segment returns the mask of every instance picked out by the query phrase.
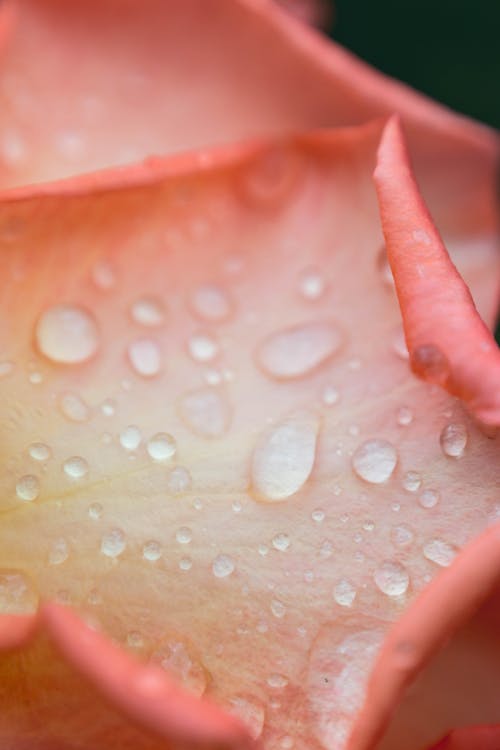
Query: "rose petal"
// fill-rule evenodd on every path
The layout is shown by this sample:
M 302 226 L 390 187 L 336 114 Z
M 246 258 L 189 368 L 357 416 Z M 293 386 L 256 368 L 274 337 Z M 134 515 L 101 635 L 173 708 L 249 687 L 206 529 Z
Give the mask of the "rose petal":
M 496 750 L 500 745 L 500 726 L 480 726 L 476 727 L 468 727 L 464 729 L 455 730 L 431 750 Z

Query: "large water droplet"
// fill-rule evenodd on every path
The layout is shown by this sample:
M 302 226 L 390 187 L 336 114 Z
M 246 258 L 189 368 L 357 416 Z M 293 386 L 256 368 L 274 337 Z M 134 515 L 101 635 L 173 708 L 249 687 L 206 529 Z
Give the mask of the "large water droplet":
M 188 427 L 196 434 L 209 438 L 222 437 L 228 430 L 231 418 L 231 412 L 229 404 L 224 394 L 220 391 L 213 388 L 203 388 L 188 393 L 181 397 L 179 404 L 181 416 Z
M 73 456 L 64 461 L 63 466 L 63 470 L 67 477 L 74 480 L 79 480 L 83 478 L 88 474 L 89 468 L 87 461 L 83 458 L 79 456 Z
M 380 590 L 384 594 L 391 597 L 397 597 L 403 595 L 407 590 L 410 582 L 408 573 L 404 566 L 398 562 L 389 560 L 382 563 L 375 572 L 373 577 L 376 585 Z
M 76 364 L 84 362 L 96 355 L 99 344 L 99 332 L 96 322 L 89 312 L 83 308 L 69 305 L 56 305 L 44 311 L 36 323 L 35 334 L 36 343 L 40 352 L 53 362 L 64 364 Z
M 466 426 L 462 423 L 450 423 L 444 427 L 440 435 L 440 444 L 444 454 L 449 457 L 458 458 L 462 456 L 467 445 L 468 435 Z
M 171 458 L 175 455 L 177 447 L 176 442 L 173 436 L 167 433 L 158 433 L 149 439 L 147 446 L 147 452 L 152 459 L 156 461 L 165 461 Z
M 162 302 L 154 297 L 142 297 L 134 302 L 131 306 L 130 313 L 133 320 L 137 323 L 146 327 L 157 327 L 163 324 L 165 317 L 165 310 Z
M 126 541 L 124 533 L 119 529 L 115 528 L 110 530 L 105 534 L 103 536 L 101 540 L 101 552 L 106 556 L 114 558 L 122 554 L 126 547 Z
M 190 302 L 193 310 L 201 319 L 213 322 L 219 322 L 225 320 L 231 315 L 232 309 L 231 302 L 226 291 L 222 288 L 215 285 L 201 285 L 192 293 Z
M 128 347 L 127 354 L 132 367 L 137 374 L 143 377 L 154 377 L 160 372 L 161 366 L 161 356 L 159 346 L 153 339 L 147 338 L 140 338 L 132 342 Z
M 140 429 L 134 425 L 130 425 L 125 428 L 121 431 L 119 438 L 120 443 L 123 448 L 128 451 L 136 451 L 140 444 L 142 439 L 142 435 Z
M 38 478 L 33 475 L 24 475 L 16 482 L 16 494 L 19 500 L 26 502 L 34 501 L 39 496 L 40 488 L 40 484 Z
M 212 566 L 212 570 L 215 577 L 219 578 L 223 578 L 227 577 L 233 573 L 235 569 L 235 564 L 233 560 L 230 556 L 224 554 L 220 554 L 214 559 Z
M 145 543 L 142 550 L 142 554 L 144 559 L 150 562 L 156 561 L 160 559 L 162 554 L 161 544 L 155 540 L 150 540 Z
M 316 445 L 320 422 L 317 414 L 304 412 L 294 414 L 273 427 L 260 438 L 254 451 L 252 463 L 252 478 L 255 489 L 266 501 L 282 501 L 292 496 L 300 490 L 311 474 L 314 464 L 316 452 Z
M 30 457 L 37 461 L 43 462 L 48 460 L 52 457 L 52 452 L 49 446 L 41 442 L 31 443 L 28 450 Z
M 90 415 L 90 409 L 83 399 L 77 394 L 69 392 L 61 394 L 59 401 L 59 407 L 62 413 L 68 420 L 76 422 L 84 422 L 88 420 Z
M 30 581 L 24 573 L 18 570 L 0 569 L 0 615 L 25 615 L 34 613 L 37 609 L 38 605 L 38 595 Z
M 180 682 L 186 690 L 199 697 L 205 692 L 207 685 L 207 674 L 202 664 L 196 655 L 192 651 L 192 649 L 179 639 L 172 638 L 159 646 L 152 655 L 151 662 L 158 664 L 173 678 Z
M 265 374 L 280 379 L 288 379 L 301 377 L 308 374 L 325 362 L 337 352 L 342 342 L 342 336 L 338 328 L 328 322 L 311 322 L 282 330 L 268 336 L 259 346 L 256 354 L 257 362 Z
M 457 553 L 456 547 L 441 539 L 436 538 L 430 540 L 424 545 L 423 550 L 424 557 L 442 567 L 446 567 L 451 564 Z
M 337 604 L 344 607 L 351 607 L 356 597 L 357 592 L 350 582 L 343 578 L 334 588 L 333 596 Z
M 390 442 L 380 439 L 371 439 L 361 444 L 355 451 L 352 458 L 352 465 L 355 472 L 358 476 L 368 482 L 377 484 L 382 483 L 388 480 L 392 474 L 396 466 L 398 458 L 397 452 L 395 448 Z

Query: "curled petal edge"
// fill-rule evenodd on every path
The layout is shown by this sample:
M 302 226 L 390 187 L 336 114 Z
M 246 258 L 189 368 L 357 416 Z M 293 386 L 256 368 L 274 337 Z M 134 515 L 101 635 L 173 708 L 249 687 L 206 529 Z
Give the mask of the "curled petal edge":
M 405 335 L 413 371 L 423 379 L 440 385 L 453 395 L 462 399 L 471 413 L 481 422 L 490 426 L 500 426 L 500 352 L 490 331 L 478 314 L 469 290 L 450 258 L 437 229 L 427 209 L 414 178 L 401 126 L 398 117 L 392 117 L 385 127 L 379 147 L 374 178 L 378 196 L 383 233 L 385 238 L 388 258 L 393 274 L 403 320 Z
M 500 725 L 485 725 L 483 726 L 472 726 L 454 730 L 429 750 L 497 750 L 500 746 Z

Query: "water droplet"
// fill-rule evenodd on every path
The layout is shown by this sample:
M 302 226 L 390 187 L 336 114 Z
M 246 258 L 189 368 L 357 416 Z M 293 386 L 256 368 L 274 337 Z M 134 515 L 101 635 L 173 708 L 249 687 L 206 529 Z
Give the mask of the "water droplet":
M 403 328 L 399 327 L 394 333 L 392 339 L 391 345 L 394 352 L 398 357 L 404 361 L 409 361 L 409 352 L 407 346 Z
M 58 538 L 53 544 L 50 550 L 48 559 L 49 565 L 58 565 L 64 563 L 68 559 L 69 555 L 69 550 L 67 542 L 64 538 Z
M 372 532 L 375 528 L 375 524 L 373 521 L 369 520 L 363 523 L 363 528 L 365 531 Z
M 238 500 L 236 500 L 232 502 L 232 508 L 235 513 L 240 513 L 242 509 L 242 503 Z
M 321 523 L 324 521 L 325 517 L 325 512 L 321 509 L 317 509 L 312 512 L 311 517 L 313 521 L 317 523 Z
M 190 301 L 193 311 L 202 319 L 212 322 L 219 322 L 225 320 L 230 317 L 232 310 L 231 302 L 226 291 L 222 288 L 215 285 L 208 284 L 200 286 L 192 293 Z
M 38 605 L 38 595 L 29 579 L 22 571 L 5 569 L 0 569 L 0 615 L 25 615 L 34 613 L 37 609 Z
M 424 545 L 423 550 L 424 557 L 442 567 L 446 567 L 451 564 L 457 553 L 457 551 L 455 547 L 444 540 L 435 538 L 430 540 Z
M 103 415 L 109 417 L 114 415 L 116 411 L 116 405 L 112 399 L 106 399 L 101 405 L 101 411 Z
M 212 564 L 212 571 L 215 577 L 220 578 L 224 578 L 230 576 L 234 572 L 235 568 L 235 564 L 233 560 L 230 556 L 223 554 L 219 554 L 215 559 Z
M 38 384 L 42 383 L 44 378 L 43 377 L 42 373 L 38 372 L 39 371 L 35 371 L 31 373 L 30 373 L 28 378 L 31 384 Z
M 168 480 L 168 488 L 171 493 L 176 494 L 187 492 L 191 487 L 192 479 L 189 471 L 185 467 L 179 466 L 171 470 Z
M 397 597 L 403 595 L 407 590 L 409 586 L 409 575 L 403 565 L 398 562 L 389 560 L 382 563 L 380 567 L 374 572 L 374 582 L 381 592 L 390 597 Z
M 275 549 L 281 551 L 285 551 L 289 548 L 290 544 L 290 539 L 288 535 L 284 533 L 279 533 L 274 536 L 272 540 L 272 544 Z
M 407 426 L 411 424 L 413 420 L 414 416 L 412 410 L 407 407 L 401 407 L 397 413 L 397 423 L 401 426 Z
M 420 487 L 422 483 L 421 476 L 417 472 L 413 471 L 409 471 L 404 474 L 402 481 L 402 484 L 404 489 L 409 492 L 416 492 Z
M 96 355 L 99 344 L 99 333 L 96 322 L 89 312 L 81 307 L 66 305 L 56 305 L 44 311 L 36 323 L 35 334 L 36 343 L 40 352 L 53 362 L 64 364 L 75 364 L 84 362 Z
M 259 346 L 256 354 L 257 362 L 265 374 L 280 379 L 288 379 L 301 377 L 310 373 L 333 356 L 339 349 L 342 341 L 342 337 L 339 330 L 332 324 L 325 322 L 311 322 L 285 329 L 270 335 Z
M 147 327 L 157 327 L 163 325 L 165 318 L 165 310 L 163 304 L 160 300 L 153 297 L 142 297 L 134 302 L 131 306 L 130 313 L 133 320 L 138 324 Z
M 333 545 L 331 541 L 327 540 L 323 540 L 320 546 L 320 556 L 324 558 L 327 558 L 331 556 L 333 552 Z
M 356 589 L 346 579 L 342 579 L 334 588 L 333 596 L 337 604 L 344 607 L 351 607 L 356 597 L 357 593 Z
M 0 378 L 6 377 L 12 373 L 14 369 L 14 363 L 9 361 L 4 361 L 0 362 Z
M 267 501 L 279 501 L 287 499 L 299 491 L 308 479 L 313 469 L 316 453 L 316 443 L 320 425 L 317 414 L 304 412 L 294 414 L 273 427 L 260 438 L 254 451 L 252 463 L 252 478 L 255 489 Z
M 126 637 L 127 644 L 130 648 L 135 649 L 142 649 L 144 646 L 144 640 L 141 634 L 137 631 L 130 631 Z
M 159 560 L 161 557 L 162 552 L 160 543 L 154 540 L 150 540 L 144 544 L 142 551 L 143 558 L 148 561 L 153 562 Z
M 161 366 L 161 356 L 159 346 L 153 339 L 147 338 L 140 338 L 132 342 L 128 347 L 127 353 L 131 366 L 137 374 L 143 377 L 154 377 L 160 372 Z
M 290 736 L 286 736 L 282 737 L 279 743 L 280 747 L 283 750 L 290 750 L 294 747 L 295 743 L 294 739 Z
M 189 527 L 183 526 L 178 529 L 176 533 L 176 541 L 181 544 L 187 544 L 191 542 L 192 538 L 192 532 Z
M 181 416 L 186 424 L 194 433 L 207 438 L 217 438 L 225 434 L 228 430 L 231 418 L 231 411 L 225 395 L 221 391 L 211 388 L 202 388 L 186 394 L 180 399 L 179 405 Z
M 235 695 L 229 699 L 228 703 L 225 707 L 228 713 L 237 717 L 243 723 L 252 739 L 257 740 L 261 735 L 263 730 L 265 718 L 265 713 L 263 705 L 251 696 L 243 695 Z
M 189 571 L 192 567 L 192 560 L 188 557 L 183 557 L 179 562 L 179 568 L 183 571 Z
M 158 664 L 173 678 L 182 684 L 184 688 L 193 694 L 198 697 L 202 696 L 206 689 L 207 685 L 207 674 L 200 660 L 184 642 L 177 638 L 173 638 L 160 645 L 158 649 L 152 654 L 151 659 L 153 663 Z
M 45 444 L 40 442 L 36 442 L 31 444 L 28 449 L 30 457 L 37 461 L 45 461 L 50 459 L 52 455 L 52 452 L 49 446 Z
M 88 420 L 90 416 L 90 409 L 83 399 L 77 394 L 68 392 L 61 394 L 59 400 L 59 407 L 62 413 L 68 420 L 76 422 L 84 422 Z
M 287 686 L 289 681 L 287 677 L 281 674 L 275 673 L 269 675 L 267 679 L 267 683 L 271 688 L 276 689 L 282 689 Z
M 101 540 L 101 553 L 109 557 L 114 558 L 122 554 L 126 547 L 126 541 L 124 533 L 119 529 L 115 528 L 110 530 L 105 534 L 103 536 Z
M 408 526 L 403 524 L 393 528 L 391 531 L 391 539 L 394 545 L 401 547 L 405 547 L 411 544 L 414 539 L 414 535 L 413 530 Z
M 165 461 L 171 458 L 175 455 L 177 447 L 176 442 L 172 435 L 165 433 L 158 433 L 149 439 L 147 446 L 147 451 L 149 455 L 153 460 L 158 462 Z
M 325 281 L 319 270 L 311 266 L 303 271 L 299 278 L 299 292 L 303 298 L 309 301 L 316 301 L 322 296 L 325 290 Z
M 340 397 L 340 395 L 338 391 L 335 387 L 331 386 L 325 386 L 322 393 L 322 400 L 325 406 L 331 406 L 337 403 Z
M 93 283 L 101 290 L 106 291 L 112 288 L 116 282 L 116 275 L 113 267 L 109 262 L 102 261 L 94 266 L 91 274 Z
M 140 430 L 137 426 L 133 425 L 129 425 L 120 433 L 119 440 L 121 445 L 125 450 L 130 451 L 136 451 L 140 444 L 142 439 L 142 435 Z
M 411 366 L 414 372 L 421 377 L 429 382 L 444 386 L 449 378 L 451 370 L 448 360 L 442 351 L 434 344 L 418 346 L 411 355 Z
M 78 456 L 73 456 L 64 461 L 63 466 L 63 470 L 67 477 L 74 480 L 80 480 L 88 474 L 89 468 L 87 461 L 83 458 Z
M 94 520 L 99 520 L 101 517 L 103 512 L 103 508 L 101 504 L 99 503 L 94 503 L 89 506 L 88 511 L 89 517 Z
M 462 456 L 465 450 L 467 444 L 468 436 L 467 430 L 465 424 L 461 423 L 450 423 L 444 427 L 440 435 L 440 443 L 443 453 L 449 457 L 458 458 Z
M 286 147 L 275 147 L 259 155 L 241 174 L 241 186 L 247 198 L 251 203 L 263 207 L 273 206 L 280 203 L 289 193 L 295 183 L 300 165 L 300 160 L 297 154 Z
M 418 499 L 419 504 L 424 508 L 428 509 L 432 508 L 436 506 L 440 499 L 440 494 L 438 490 L 431 488 L 426 488 L 421 494 Z
M 286 613 L 286 607 L 281 601 L 277 600 L 272 600 L 270 606 L 271 611 L 274 616 L 279 619 L 283 617 Z
M 40 489 L 40 484 L 38 478 L 33 475 L 24 475 L 17 481 L 16 488 L 16 493 L 19 500 L 26 502 L 30 502 L 36 500 L 39 495 Z
M 392 444 L 385 440 L 379 439 L 371 439 L 361 444 L 355 451 L 352 458 L 352 465 L 355 472 L 358 476 L 368 482 L 377 484 L 382 483 L 388 480 L 392 474 L 396 466 L 398 458 L 396 450 Z
M 211 335 L 200 333 L 198 333 L 191 336 L 188 341 L 188 351 L 193 360 L 197 362 L 208 362 L 214 359 L 219 354 L 219 346 L 215 339 Z

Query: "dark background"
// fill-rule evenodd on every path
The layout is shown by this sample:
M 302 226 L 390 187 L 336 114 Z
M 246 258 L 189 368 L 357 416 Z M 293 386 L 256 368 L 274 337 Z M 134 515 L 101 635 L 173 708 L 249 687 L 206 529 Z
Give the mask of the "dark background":
M 380 70 L 407 83 L 458 111 L 500 129 L 500 0 L 394 0 L 335 0 L 330 34 L 334 39 Z M 500 344 L 500 321 L 495 334 Z

